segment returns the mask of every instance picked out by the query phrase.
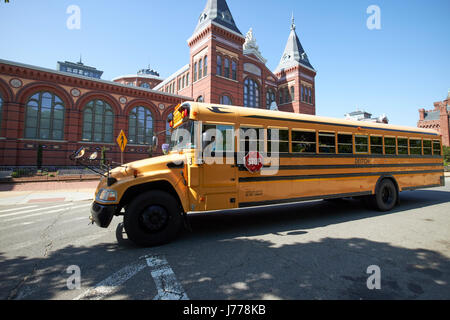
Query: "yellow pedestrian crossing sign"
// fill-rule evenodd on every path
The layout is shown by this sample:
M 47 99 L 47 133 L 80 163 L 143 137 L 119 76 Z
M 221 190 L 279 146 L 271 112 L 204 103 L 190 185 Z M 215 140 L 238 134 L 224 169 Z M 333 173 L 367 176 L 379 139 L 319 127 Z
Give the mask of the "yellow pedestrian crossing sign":
M 124 152 L 128 142 L 127 138 L 123 130 L 121 130 L 121 132 L 117 139 L 117 142 L 120 148 L 122 153 Z

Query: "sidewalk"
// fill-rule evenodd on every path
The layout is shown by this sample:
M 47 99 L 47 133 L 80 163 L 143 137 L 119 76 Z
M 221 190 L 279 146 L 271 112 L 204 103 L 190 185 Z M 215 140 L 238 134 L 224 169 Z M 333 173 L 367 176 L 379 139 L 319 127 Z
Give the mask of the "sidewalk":
M 86 201 L 92 201 L 99 181 L 78 181 L 76 182 L 47 182 L 16 184 L 4 184 L 0 185 L 0 206 L 15 205 L 21 204 L 44 203 L 65 202 Z

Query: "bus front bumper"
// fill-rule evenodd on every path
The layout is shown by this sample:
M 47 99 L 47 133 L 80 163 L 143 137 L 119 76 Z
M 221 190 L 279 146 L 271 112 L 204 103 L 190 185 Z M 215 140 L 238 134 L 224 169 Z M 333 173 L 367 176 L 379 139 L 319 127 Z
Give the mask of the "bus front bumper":
M 102 228 L 108 228 L 111 223 L 114 216 L 117 210 L 117 206 L 113 205 L 101 205 L 95 202 L 94 202 L 91 207 L 91 215 L 90 220 L 98 226 Z

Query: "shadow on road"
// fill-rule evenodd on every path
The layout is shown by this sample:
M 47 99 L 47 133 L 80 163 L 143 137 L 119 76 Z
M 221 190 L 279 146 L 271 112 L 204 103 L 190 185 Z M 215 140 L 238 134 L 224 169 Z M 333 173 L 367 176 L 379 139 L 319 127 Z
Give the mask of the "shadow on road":
M 113 243 L 79 247 L 70 246 L 51 252 L 46 258 L 7 257 L 4 253 L 0 253 L 0 299 L 55 299 L 70 293 L 65 283 L 69 275 L 65 272 L 70 265 L 77 265 L 81 267 L 83 288 L 88 289 L 129 264 L 148 254 L 163 255 L 168 261 L 190 299 L 400 299 L 450 299 L 450 260 L 439 252 L 421 249 L 408 249 L 394 246 L 388 243 L 352 237 L 348 239 L 328 238 L 317 241 L 288 243 L 277 247 L 273 242 L 243 237 L 271 233 L 283 236 L 295 235 L 301 238 L 309 229 L 387 214 L 394 215 L 405 210 L 421 208 L 449 201 L 447 191 L 422 191 L 402 195 L 402 205 L 391 213 L 380 213 L 364 209 L 357 201 L 340 203 L 316 202 L 297 205 L 280 206 L 275 209 L 246 210 L 238 214 L 193 215 L 190 219 L 194 231 L 183 235 L 175 242 L 163 247 L 147 249 Z M 382 273 L 382 290 L 372 291 L 367 289 L 367 268 L 372 265 L 380 266 Z M 125 289 L 124 298 L 139 299 L 144 297 L 135 294 L 140 288 Z M 443 239 L 449 248 L 450 239 Z M 145 286 L 152 282 L 142 282 Z M 71 294 L 77 296 L 79 292 Z

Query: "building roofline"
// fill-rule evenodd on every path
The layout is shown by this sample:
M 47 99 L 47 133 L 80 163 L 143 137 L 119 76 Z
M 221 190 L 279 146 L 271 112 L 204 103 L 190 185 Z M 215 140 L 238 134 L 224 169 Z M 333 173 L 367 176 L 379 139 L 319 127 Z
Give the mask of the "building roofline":
M 246 37 L 220 24 L 213 21 L 209 21 L 211 22 L 206 23 L 203 27 L 193 34 L 187 41 L 187 43 L 189 43 L 193 40 L 206 29 L 210 26 L 213 25 L 225 30 L 230 33 L 243 39 Z
M 165 85 L 170 82 L 179 75 L 189 70 L 189 63 L 178 70 L 168 77 L 162 82 L 156 86 L 155 85 L 154 90 L 158 90 L 162 88 Z
M 164 79 L 156 76 L 148 75 L 131 74 L 129 75 L 125 75 L 116 77 L 110 80 L 113 81 L 118 80 L 124 78 L 142 78 L 158 80 L 164 81 Z
M 131 87 L 127 85 L 107 80 L 92 78 L 88 77 L 55 70 L 26 64 L 11 61 L 0 59 L 0 64 L 4 64 L 13 66 L 26 68 L 41 71 L 55 74 L 63 76 L 68 77 L 76 78 L 90 81 L 95 82 L 106 84 L 120 87 L 148 92 L 178 98 L 185 100 L 191 101 L 193 98 L 189 97 L 173 94 L 163 92 L 152 89 L 147 89 L 139 87 Z

